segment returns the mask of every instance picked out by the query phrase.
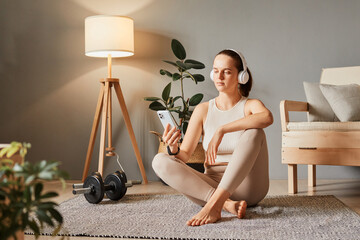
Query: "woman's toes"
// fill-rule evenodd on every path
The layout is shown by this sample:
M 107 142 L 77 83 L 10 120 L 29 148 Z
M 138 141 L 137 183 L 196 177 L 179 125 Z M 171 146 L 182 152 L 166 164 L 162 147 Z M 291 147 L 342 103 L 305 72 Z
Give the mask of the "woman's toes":
M 197 220 L 193 218 L 192 220 L 191 218 L 190 226 L 194 226 L 195 220 Z
M 191 220 L 188 220 L 186 224 L 189 226 L 191 226 L 194 219 L 189 219 Z
M 240 204 L 240 206 L 238 210 L 238 217 L 240 218 L 244 218 L 245 216 L 247 205 L 246 201 L 241 201 Z

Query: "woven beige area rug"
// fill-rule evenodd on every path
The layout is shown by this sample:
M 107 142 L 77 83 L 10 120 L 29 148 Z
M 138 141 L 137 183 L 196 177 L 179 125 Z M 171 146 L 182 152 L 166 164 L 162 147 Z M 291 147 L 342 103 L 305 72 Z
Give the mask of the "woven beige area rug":
M 104 199 L 101 203 L 96 205 L 88 203 L 83 196 L 77 196 L 60 204 L 59 208 L 64 218 L 64 226 L 59 235 L 76 236 L 151 239 L 287 239 L 360 239 L 360 216 L 345 205 L 339 200 L 333 196 L 268 196 L 256 206 L 248 209 L 245 219 L 238 219 L 230 213 L 222 212 L 222 220 L 214 224 L 210 224 L 197 227 L 190 227 L 185 224 L 187 220 L 200 211 L 201 207 L 194 204 L 182 195 L 127 195 L 117 202 Z M 52 233 L 52 228 L 45 228 L 43 234 L 48 236 Z M 32 234 L 29 230 L 26 234 Z

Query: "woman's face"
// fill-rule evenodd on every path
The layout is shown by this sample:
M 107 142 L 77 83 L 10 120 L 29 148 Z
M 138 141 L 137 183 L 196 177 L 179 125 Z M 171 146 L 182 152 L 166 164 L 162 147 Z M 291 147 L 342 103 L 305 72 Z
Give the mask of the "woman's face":
M 226 55 L 222 54 L 220 54 L 215 57 L 213 65 L 213 79 L 215 86 L 219 92 L 229 92 L 238 91 L 238 70 L 236 69 L 234 60 L 230 57 Z

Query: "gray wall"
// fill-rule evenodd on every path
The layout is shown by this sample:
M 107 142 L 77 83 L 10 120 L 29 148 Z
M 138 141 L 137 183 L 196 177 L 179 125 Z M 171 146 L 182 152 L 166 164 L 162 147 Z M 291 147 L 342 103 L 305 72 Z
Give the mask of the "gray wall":
M 150 0 L 93 1 L 85 0 L 0 0 L 0 100 L 1 104 L 0 119 L 0 143 L 14 140 L 31 142 L 33 146 L 27 159 L 33 161 L 44 159 L 62 161 L 64 169 L 70 173 L 73 179 L 80 179 L 85 158 L 100 85 L 99 79 L 107 76 L 106 60 L 84 56 L 84 17 L 100 14 L 114 14 L 131 16 L 135 22 L 135 57 L 113 60 L 113 76 L 119 77 L 146 171 L 150 180 L 158 179 L 151 168 L 151 160 L 157 151 L 158 143 L 156 136 L 149 134 L 149 130 L 163 131 L 154 111 L 148 110 L 148 103 L 142 100 L 144 96 L 158 96 L 169 80 L 158 73 L 160 68 L 172 69 L 160 60 L 173 60 L 170 44 L 172 37 L 180 40 L 186 48 L 189 57 L 206 63 L 206 69 L 199 71 L 206 76 L 206 81 L 197 85 L 190 81 L 185 84 L 185 93 L 187 97 L 199 92 L 204 93 L 206 101 L 217 96 L 217 91 L 208 77 L 215 53 L 225 48 L 234 48 L 244 53 L 254 78 L 254 88 L 249 97 L 261 99 L 274 114 L 274 124 L 266 129 L 270 158 L 270 176 L 274 179 L 287 179 L 287 167 L 281 164 L 280 151 L 281 143 L 279 105 L 281 99 L 305 100 L 302 81 L 319 82 L 321 68 L 360 65 L 360 13 L 360 1 L 311 0 L 243 1 L 187 0 L 180 1 Z M 113 101 L 113 141 L 128 177 L 132 179 L 140 178 L 140 174 L 118 103 Z M 360 178 L 360 169 L 355 167 L 319 166 L 318 171 L 319 178 Z M 115 158 L 106 159 L 105 170 L 108 174 L 118 168 Z M 98 136 L 91 166 L 91 171 L 97 168 L 99 137 Z M 290 115 L 294 120 L 306 120 L 305 114 Z M 299 173 L 300 178 L 306 178 L 306 168 L 302 166 Z

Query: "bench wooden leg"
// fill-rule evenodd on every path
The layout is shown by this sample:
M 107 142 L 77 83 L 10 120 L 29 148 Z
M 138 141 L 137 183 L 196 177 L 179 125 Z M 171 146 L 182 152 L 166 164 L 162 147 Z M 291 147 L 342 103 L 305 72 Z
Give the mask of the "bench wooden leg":
M 289 194 L 293 194 L 297 193 L 298 189 L 297 188 L 297 165 L 295 164 L 289 164 L 288 167 L 288 190 Z
M 312 187 L 316 186 L 316 165 L 308 165 L 308 186 Z

